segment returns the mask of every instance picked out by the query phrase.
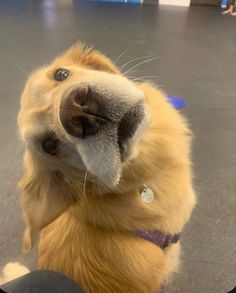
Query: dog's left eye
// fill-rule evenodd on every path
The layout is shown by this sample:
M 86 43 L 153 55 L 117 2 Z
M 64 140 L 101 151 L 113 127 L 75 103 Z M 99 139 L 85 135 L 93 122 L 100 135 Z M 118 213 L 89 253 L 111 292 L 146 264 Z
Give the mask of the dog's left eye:
M 61 81 L 59 82 L 66 80 L 68 77 L 70 73 L 70 71 L 66 69 L 62 68 L 58 69 L 54 72 L 54 79 L 57 81 Z

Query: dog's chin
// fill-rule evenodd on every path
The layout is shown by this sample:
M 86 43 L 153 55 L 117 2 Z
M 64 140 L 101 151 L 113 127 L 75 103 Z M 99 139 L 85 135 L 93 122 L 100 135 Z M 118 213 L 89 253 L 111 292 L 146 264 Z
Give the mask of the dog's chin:
M 112 131 L 106 134 L 102 133 L 97 136 L 92 136 L 85 139 L 87 140 L 82 140 L 77 146 L 78 153 L 80 154 L 81 158 L 86 169 L 91 176 L 88 176 L 93 180 L 95 180 L 110 187 L 116 186 L 119 182 L 121 175 L 122 165 L 128 160 L 129 156 L 132 152 L 132 147 L 128 145 L 128 141 L 121 149 L 118 144 L 118 142 L 113 135 Z

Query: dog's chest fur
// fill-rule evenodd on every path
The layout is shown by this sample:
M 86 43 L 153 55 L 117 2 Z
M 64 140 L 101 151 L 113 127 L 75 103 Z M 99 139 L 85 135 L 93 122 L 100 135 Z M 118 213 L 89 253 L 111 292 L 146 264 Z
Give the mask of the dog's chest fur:
M 139 191 L 121 195 L 119 200 L 108 198 L 88 198 L 78 206 L 72 208 L 43 230 L 39 248 L 39 268 L 50 269 L 62 272 L 81 284 L 87 293 L 114 292 L 155 293 L 160 286 L 167 281 L 172 271 L 177 270 L 179 254 L 179 244 L 175 244 L 164 250 L 133 234 L 130 224 L 144 228 L 162 229 L 162 227 L 167 227 L 167 223 L 176 230 L 171 232 L 179 232 L 189 216 L 189 211 L 193 201 L 187 192 L 184 206 L 179 209 L 178 197 L 172 195 L 175 200 L 167 201 L 159 199 L 160 195 L 155 194 L 155 201 L 149 204 L 143 203 Z M 165 216 L 160 216 L 164 209 L 171 210 L 168 206 L 170 204 L 175 207 L 173 214 L 169 213 Z M 97 222 L 98 228 L 93 225 Z M 89 219 L 90 224 L 85 222 Z

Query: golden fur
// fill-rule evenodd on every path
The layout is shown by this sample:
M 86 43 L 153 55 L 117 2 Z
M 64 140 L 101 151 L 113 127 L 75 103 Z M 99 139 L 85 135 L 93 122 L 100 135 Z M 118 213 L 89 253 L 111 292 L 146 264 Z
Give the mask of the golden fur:
M 87 293 L 155 293 L 160 286 L 167 283 L 171 275 L 178 267 L 180 247 L 177 243 L 164 250 L 143 239 L 136 236 L 130 231 L 134 229 L 156 229 L 169 234 L 179 233 L 189 219 L 195 203 L 195 198 L 192 186 L 192 176 L 190 155 L 191 135 L 185 120 L 167 101 L 166 96 L 156 87 L 149 83 L 135 83 L 135 86 L 142 90 L 145 96 L 145 104 L 149 111 L 151 119 L 148 127 L 133 150 L 133 158 L 123 164 L 121 179 L 116 187 L 108 187 L 101 183 L 93 183 L 85 178 L 87 174 L 56 159 L 47 157 L 41 154 L 34 148 L 32 135 L 41 135 L 42 127 L 50 124 L 60 137 L 67 136 L 55 121 L 55 108 L 59 102 L 64 85 L 56 85 L 50 76 L 55 68 L 69 67 L 78 78 L 83 70 L 105 71 L 112 74 L 121 75 L 117 67 L 100 53 L 77 44 L 47 67 L 42 68 L 32 74 L 25 88 L 21 101 L 21 107 L 18 119 L 21 135 L 26 147 L 24 161 L 25 173 L 19 184 L 22 191 L 22 206 L 27 227 L 24 238 L 24 248 L 27 252 L 37 240 L 38 231 L 41 230 L 38 256 L 39 268 L 56 270 L 63 273 L 80 283 Z M 142 201 L 139 194 L 139 188 L 144 183 L 155 192 L 155 199 L 150 205 Z M 55 92 L 54 99 L 49 98 L 49 92 Z M 59 176 L 54 170 L 60 170 Z

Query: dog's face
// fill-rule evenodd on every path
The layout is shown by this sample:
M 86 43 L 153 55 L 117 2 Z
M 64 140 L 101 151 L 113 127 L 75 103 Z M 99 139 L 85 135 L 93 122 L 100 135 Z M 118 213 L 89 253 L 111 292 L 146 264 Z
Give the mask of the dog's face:
M 189 148 L 188 129 L 183 119 L 172 107 L 161 92 L 150 84 L 140 84 L 131 82 L 121 74 L 111 61 L 97 51 L 90 50 L 82 46 L 75 46 L 54 61 L 51 65 L 41 68 L 30 76 L 21 99 L 21 106 L 18 119 L 21 136 L 25 145 L 25 155 L 24 159 L 25 173 L 18 185 L 22 190 L 22 203 L 27 227 L 24 245 L 26 250 L 30 249 L 36 241 L 39 230 L 46 226 L 72 205 L 84 199 L 85 181 L 86 181 L 86 197 L 106 194 L 110 196 L 115 193 L 137 193 L 141 184 L 156 183 L 156 178 L 161 178 L 165 173 L 167 178 L 165 186 L 169 186 L 169 181 L 177 165 L 189 165 Z M 165 170 L 172 170 L 169 175 Z
M 47 161 L 51 169 L 59 169 L 65 164 L 76 169 L 82 174 L 87 170 L 89 179 L 98 181 L 109 186 L 117 185 L 120 179 L 124 165 L 137 156 L 137 145 L 149 122 L 149 114 L 144 102 L 144 92 L 126 78 L 120 74 L 117 68 L 105 57 L 99 53 L 88 49 L 82 46 L 75 46 L 48 66 L 40 69 L 31 75 L 26 85 L 21 102 L 21 108 L 18 118 L 21 134 L 27 148 L 42 160 Z

